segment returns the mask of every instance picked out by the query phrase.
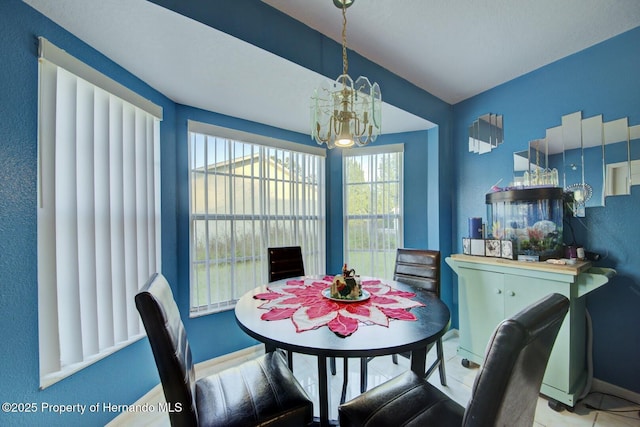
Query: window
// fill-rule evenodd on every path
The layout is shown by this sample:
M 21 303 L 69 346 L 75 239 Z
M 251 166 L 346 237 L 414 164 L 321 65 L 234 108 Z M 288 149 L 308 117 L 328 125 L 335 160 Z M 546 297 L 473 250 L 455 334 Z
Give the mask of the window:
M 39 170 L 38 203 L 38 294 L 40 385 L 44 388 L 144 336 L 134 302 L 134 295 L 153 273 L 160 270 L 159 122 L 162 110 L 59 49 L 44 39 L 40 39 L 38 152 Z
M 396 249 L 403 246 L 403 144 L 360 148 L 343 152 L 344 212 L 344 227 L 345 231 L 344 248 L 344 260 L 360 274 L 392 279 L 393 274 Z
M 305 266 L 305 274 L 325 274 L 325 165 L 324 150 L 190 121 L 189 126 L 190 189 L 190 242 L 191 276 L 190 300 L 192 316 L 231 308 L 244 293 L 266 282 L 268 276 L 267 247 L 301 245 Z

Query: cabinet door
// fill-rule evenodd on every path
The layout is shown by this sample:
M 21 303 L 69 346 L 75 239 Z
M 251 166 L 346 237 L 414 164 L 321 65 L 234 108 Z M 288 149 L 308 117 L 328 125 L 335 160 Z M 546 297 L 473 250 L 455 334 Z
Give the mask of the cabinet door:
M 564 287 L 561 283 L 533 277 L 509 274 L 504 274 L 504 293 L 505 297 L 504 318 L 510 317 L 547 295 L 555 292 L 564 294 Z
M 459 268 L 459 331 L 460 337 L 459 344 L 462 349 L 475 355 L 475 360 L 470 359 L 478 364 L 483 359 L 487 344 L 495 328 L 504 317 L 504 277 L 502 273 L 465 268 Z
M 568 283 L 537 278 L 505 274 L 505 318 L 513 315 L 529 305 L 551 293 L 559 293 L 569 297 L 569 287 Z M 565 319 L 556 339 L 545 373 L 544 383 L 556 389 L 568 391 L 573 385 L 577 377 L 570 368 L 569 359 L 571 341 L 570 336 L 570 320 L 572 308 Z M 584 339 L 580 343 L 582 355 L 584 352 Z

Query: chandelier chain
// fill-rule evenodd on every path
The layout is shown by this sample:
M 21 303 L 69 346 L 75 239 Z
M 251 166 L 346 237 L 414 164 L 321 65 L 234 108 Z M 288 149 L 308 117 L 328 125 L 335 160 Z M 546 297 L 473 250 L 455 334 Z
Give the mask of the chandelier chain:
M 346 2 L 344 0 L 342 10 L 343 19 L 342 38 L 342 49 L 343 71 L 344 75 L 348 74 L 347 46 L 346 35 L 347 20 L 346 15 Z

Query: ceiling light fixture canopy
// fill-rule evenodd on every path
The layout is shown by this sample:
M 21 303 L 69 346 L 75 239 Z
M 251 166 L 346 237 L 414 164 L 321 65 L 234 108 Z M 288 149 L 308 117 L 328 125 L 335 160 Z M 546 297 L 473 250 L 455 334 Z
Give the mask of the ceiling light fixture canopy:
M 381 110 L 382 104 L 380 87 L 377 83 L 371 84 L 367 77 L 361 76 L 354 82 L 348 74 L 346 31 L 347 22 L 346 17 L 346 9 L 353 4 L 355 0 L 333 0 L 334 5 L 342 10 L 343 21 L 342 36 L 342 50 L 343 72 L 335 81 L 329 80 L 323 82 L 314 92 L 311 98 L 311 136 L 319 145 L 326 144 L 329 149 L 336 147 L 350 147 L 354 145 L 364 146 L 376 140 L 381 131 Z

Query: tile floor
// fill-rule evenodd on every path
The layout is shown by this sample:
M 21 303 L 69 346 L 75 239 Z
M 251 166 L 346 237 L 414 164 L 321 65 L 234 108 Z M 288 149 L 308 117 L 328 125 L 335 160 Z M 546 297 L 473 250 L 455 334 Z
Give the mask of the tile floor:
M 640 404 L 633 405 L 626 401 L 598 393 L 593 393 L 577 404 L 572 412 L 566 410 L 557 412 L 549 408 L 546 399 L 539 397 L 534 427 L 578 427 L 582 426 L 599 427 L 640 427 Z M 442 387 L 436 372 L 429 380 L 455 400 L 464 406 L 470 397 L 471 387 L 478 369 L 464 368 L 461 364 L 461 359 L 456 353 L 458 340 L 455 333 L 449 333 L 444 342 L 445 362 L 448 386 Z M 317 367 L 315 358 L 310 356 L 294 354 L 294 374 L 314 401 L 315 416 L 318 415 Z M 409 360 L 400 356 L 398 365 L 393 364 L 390 356 L 376 358 L 369 362 L 368 388 L 379 384 L 395 376 L 409 368 Z M 168 417 L 163 413 L 145 414 L 126 413 L 112 421 L 108 426 L 140 426 L 159 427 L 169 426 Z M 337 374 L 330 378 L 331 392 L 330 415 L 337 420 L 337 408 L 341 393 L 343 373 L 343 360 L 337 359 Z M 198 369 L 197 376 L 203 376 L 243 361 L 261 351 L 257 345 L 254 352 L 245 353 L 240 357 L 225 357 L 206 368 Z M 351 359 L 348 366 L 349 380 L 346 398 L 347 400 L 359 394 L 359 360 Z M 152 403 L 163 398 L 160 387 L 156 387 L 140 401 Z M 433 351 L 429 353 L 428 362 L 433 359 Z M 597 410 L 592 408 L 604 408 Z

